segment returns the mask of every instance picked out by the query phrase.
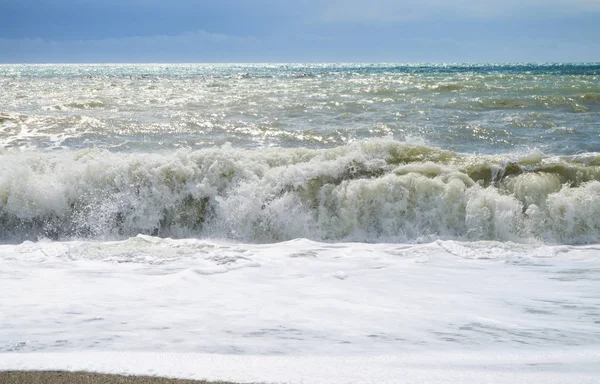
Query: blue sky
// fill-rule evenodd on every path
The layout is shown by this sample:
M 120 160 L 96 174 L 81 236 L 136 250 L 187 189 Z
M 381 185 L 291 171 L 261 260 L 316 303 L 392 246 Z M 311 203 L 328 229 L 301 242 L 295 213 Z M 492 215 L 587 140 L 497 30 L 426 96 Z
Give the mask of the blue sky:
M 600 61 L 600 0 L 349 0 L 95 0 L 0 0 L 0 62 L 346 62 L 350 61 L 389 62 L 500 62 L 523 61 Z

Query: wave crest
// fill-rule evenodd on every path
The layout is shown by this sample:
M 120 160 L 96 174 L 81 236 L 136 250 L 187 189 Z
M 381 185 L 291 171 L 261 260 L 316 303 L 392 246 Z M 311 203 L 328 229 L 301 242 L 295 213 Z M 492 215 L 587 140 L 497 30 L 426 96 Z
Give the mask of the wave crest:
M 120 154 L 97 150 L 53 153 L 29 153 L 13 151 L 0 152 L 0 238 L 7 242 L 46 237 L 55 239 L 74 238 L 120 238 L 140 233 L 176 237 L 219 237 L 252 242 L 271 242 L 303 237 L 319 240 L 419 242 L 437 239 L 536 241 L 583 243 L 600 241 L 600 170 L 598 153 L 552 159 L 536 152 L 522 156 L 473 156 L 390 140 L 372 140 L 330 149 L 283 149 L 241 150 L 227 146 L 213 149 L 156 154 L 138 153 Z

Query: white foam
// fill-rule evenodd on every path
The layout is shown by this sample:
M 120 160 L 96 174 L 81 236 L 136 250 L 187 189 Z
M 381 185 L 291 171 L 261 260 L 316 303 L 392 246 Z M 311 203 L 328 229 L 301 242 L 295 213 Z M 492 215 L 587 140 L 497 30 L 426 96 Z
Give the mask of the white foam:
M 467 172 L 473 159 L 461 155 L 389 140 L 373 140 L 325 150 L 292 149 L 242 150 L 226 146 L 209 150 L 155 154 L 118 154 L 94 150 L 54 153 L 33 153 L 10 151 L 0 154 L 0 238 L 13 241 L 47 236 L 56 239 L 80 238 L 117 239 L 142 233 L 181 237 L 217 237 L 249 242 L 271 242 L 303 237 L 319 240 L 386 242 L 425 242 L 437 239 L 514 241 L 524 243 L 540 241 L 571 244 L 599 242 L 600 183 L 594 180 L 585 182 L 585 178 L 592 177 L 594 170 L 553 164 L 568 174 L 591 173 L 579 180 L 574 176 L 573 185 L 561 184 L 561 173 L 525 173 L 486 186 L 475 181 L 489 173 L 496 158 L 483 158 L 484 165 L 477 165 L 472 180 Z M 444 159 L 453 156 L 457 158 L 448 165 Z M 439 162 L 426 161 L 430 156 Z
M 301 240 L 269 245 L 234 244 L 187 239 L 177 240 L 139 237 L 119 242 L 47 242 L 1 245 L 2 266 L 0 313 L 5 314 L 0 334 L 1 350 L 42 351 L 67 350 L 167 350 L 220 353 L 269 354 L 388 354 L 408 350 L 527 346 L 549 348 L 571 345 L 591 346 L 600 342 L 596 313 L 600 310 L 597 298 L 599 252 L 593 247 L 559 247 L 488 242 L 478 243 L 439 242 L 420 245 L 385 244 L 330 244 Z
M 320 243 L 304 239 L 261 245 L 189 239 L 162 239 L 143 235 L 123 241 L 28 242 L 17 245 L 1 245 L 0 299 L 0 369 L 58 369 L 156 375 L 242 382 L 331 383 L 408 382 L 484 382 L 497 383 L 520 382 L 594 382 L 600 370 L 600 333 L 598 329 L 600 265 L 600 246 L 575 247 L 491 242 L 467 242 L 439 241 L 427 244 Z

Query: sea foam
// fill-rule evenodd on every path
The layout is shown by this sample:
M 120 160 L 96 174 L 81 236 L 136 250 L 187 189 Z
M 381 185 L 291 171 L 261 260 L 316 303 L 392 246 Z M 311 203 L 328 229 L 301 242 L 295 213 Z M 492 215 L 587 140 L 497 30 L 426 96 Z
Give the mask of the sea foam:
M 596 164 L 596 154 L 573 157 L 548 157 L 538 152 L 521 155 L 468 155 L 390 140 L 369 140 L 330 149 L 283 149 L 245 150 L 225 146 L 207 150 L 152 153 L 117 153 L 95 150 L 32 153 L 19 151 L 6 151 L 0 155 L 0 239 L 18 241 L 41 238 L 64 239 L 74 238 L 116 239 L 143 234 L 177 237 L 213 237 L 252 242 L 271 242 L 303 237 L 320 241 L 420 242 L 438 239 L 516 241 L 521 242 L 541 241 L 570 244 L 600 242 L 600 169 Z

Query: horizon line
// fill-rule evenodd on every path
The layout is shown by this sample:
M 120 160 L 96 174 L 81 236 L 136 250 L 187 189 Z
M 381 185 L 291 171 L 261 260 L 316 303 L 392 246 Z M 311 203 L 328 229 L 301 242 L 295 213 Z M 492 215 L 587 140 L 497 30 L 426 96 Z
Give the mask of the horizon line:
M 361 61 L 356 61 L 203 61 L 189 61 L 173 62 L 169 61 L 161 62 L 148 61 L 130 62 L 125 61 L 105 62 L 42 62 L 35 61 L 27 62 L 0 62 L 0 65 L 209 65 L 213 64 L 230 65 L 252 64 L 259 65 L 278 65 L 301 64 L 316 64 L 337 65 L 360 64 L 369 64 L 384 65 L 388 64 L 399 65 L 525 65 L 530 64 L 545 65 L 568 64 L 596 64 L 600 65 L 600 61 Z

